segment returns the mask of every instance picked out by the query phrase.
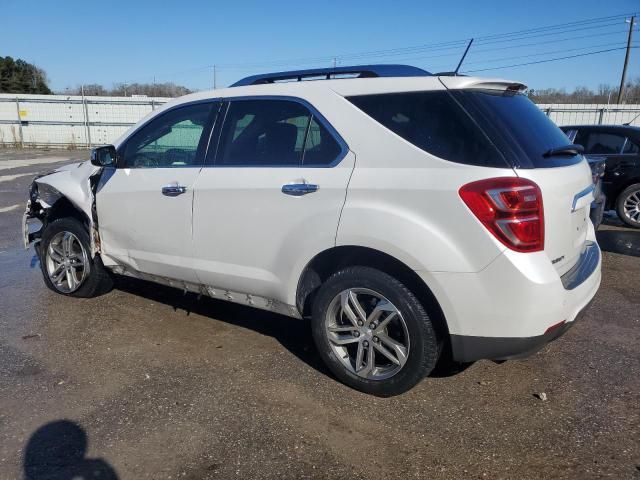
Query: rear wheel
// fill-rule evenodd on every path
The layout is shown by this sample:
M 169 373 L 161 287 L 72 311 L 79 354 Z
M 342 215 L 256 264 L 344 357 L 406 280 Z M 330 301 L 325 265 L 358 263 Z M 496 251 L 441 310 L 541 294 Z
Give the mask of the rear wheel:
M 399 281 L 383 272 L 367 267 L 350 267 L 333 274 L 321 287 L 313 304 L 312 325 L 314 339 L 321 356 L 333 373 L 346 384 L 361 391 L 380 396 L 391 396 L 406 392 L 434 369 L 439 353 L 439 343 L 431 321 L 423 306 L 412 293 Z
M 77 297 L 92 297 L 97 296 L 110 290 L 112 286 L 112 280 L 98 256 L 91 258 L 89 236 L 84 225 L 75 218 L 68 217 L 57 219 L 47 225 L 44 229 L 39 247 L 40 262 L 45 284 L 53 291 L 60 294 Z
M 619 217 L 626 225 L 636 228 L 640 228 L 640 183 L 636 183 L 626 188 L 618 197 L 616 204 L 616 209 Z

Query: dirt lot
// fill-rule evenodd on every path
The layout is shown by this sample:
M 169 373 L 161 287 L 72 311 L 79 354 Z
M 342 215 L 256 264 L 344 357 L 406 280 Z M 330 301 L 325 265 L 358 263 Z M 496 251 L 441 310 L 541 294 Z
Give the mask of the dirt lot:
M 119 278 L 115 291 L 94 300 L 79 300 L 56 295 L 44 287 L 33 249 L 20 248 L 20 220 L 30 178 L 74 158 L 87 158 L 86 152 L 28 152 L 0 150 L 0 478 L 78 478 L 98 471 L 102 478 L 297 478 L 615 478 L 640 478 L 640 232 L 623 229 L 611 218 L 598 235 L 604 252 L 602 286 L 587 316 L 563 337 L 527 360 L 502 363 L 478 362 L 461 371 L 444 367 L 406 395 L 388 399 L 366 396 L 341 385 L 321 366 L 305 322 L 191 295 L 140 281 Z M 56 464 L 65 474 L 48 476 Z M 534 396 L 546 392 L 546 402 Z

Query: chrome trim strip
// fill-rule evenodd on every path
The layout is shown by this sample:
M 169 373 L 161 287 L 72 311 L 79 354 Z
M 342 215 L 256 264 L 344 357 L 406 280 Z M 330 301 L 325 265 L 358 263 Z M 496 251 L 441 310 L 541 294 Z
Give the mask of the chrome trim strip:
M 571 212 L 575 212 L 576 210 L 576 205 L 579 199 L 593 192 L 594 188 L 593 184 L 590 185 L 575 195 L 573 199 L 572 209 Z
M 581 254 L 576 264 L 561 277 L 562 284 L 566 290 L 570 290 L 574 289 L 583 283 L 596 269 L 600 259 L 600 250 L 596 242 L 587 241 L 585 250 Z

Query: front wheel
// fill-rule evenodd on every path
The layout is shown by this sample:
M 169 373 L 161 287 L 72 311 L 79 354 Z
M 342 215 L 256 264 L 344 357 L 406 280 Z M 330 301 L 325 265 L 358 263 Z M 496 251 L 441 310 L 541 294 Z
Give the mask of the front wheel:
M 54 220 L 44 228 L 39 248 L 39 253 L 41 268 L 46 286 L 55 292 L 65 295 L 77 297 L 95 297 L 110 290 L 112 286 L 112 280 L 98 256 L 91 258 L 89 235 L 84 225 L 75 218 L 68 217 Z
M 385 273 L 372 268 L 356 266 L 347 268 L 334 274 L 322 285 L 314 302 L 312 316 L 312 330 L 315 342 L 322 359 L 336 376 L 346 384 L 358 390 L 379 396 L 391 396 L 400 394 L 410 389 L 431 372 L 438 360 L 440 345 L 428 313 L 412 292 L 396 279 Z
M 640 228 L 640 183 L 636 183 L 626 188 L 618 197 L 616 204 L 616 208 L 619 218 L 626 224 L 631 227 Z

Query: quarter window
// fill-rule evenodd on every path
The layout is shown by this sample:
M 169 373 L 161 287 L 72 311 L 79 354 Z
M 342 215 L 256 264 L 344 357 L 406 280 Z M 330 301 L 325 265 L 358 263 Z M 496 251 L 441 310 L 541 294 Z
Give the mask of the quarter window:
M 132 136 L 125 145 L 123 156 L 124 168 L 171 168 L 201 165 L 207 135 L 203 134 L 215 103 L 201 103 L 177 108 L 169 111 L 152 120 Z
M 454 162 L 482 166 L 507 166 L 502 157 L 470 118 L 458 105 L 448 92 L 433 91 L 353 96 L 348 98 L 354 105 L 388 129 L 419 148 L 442 159 Z

